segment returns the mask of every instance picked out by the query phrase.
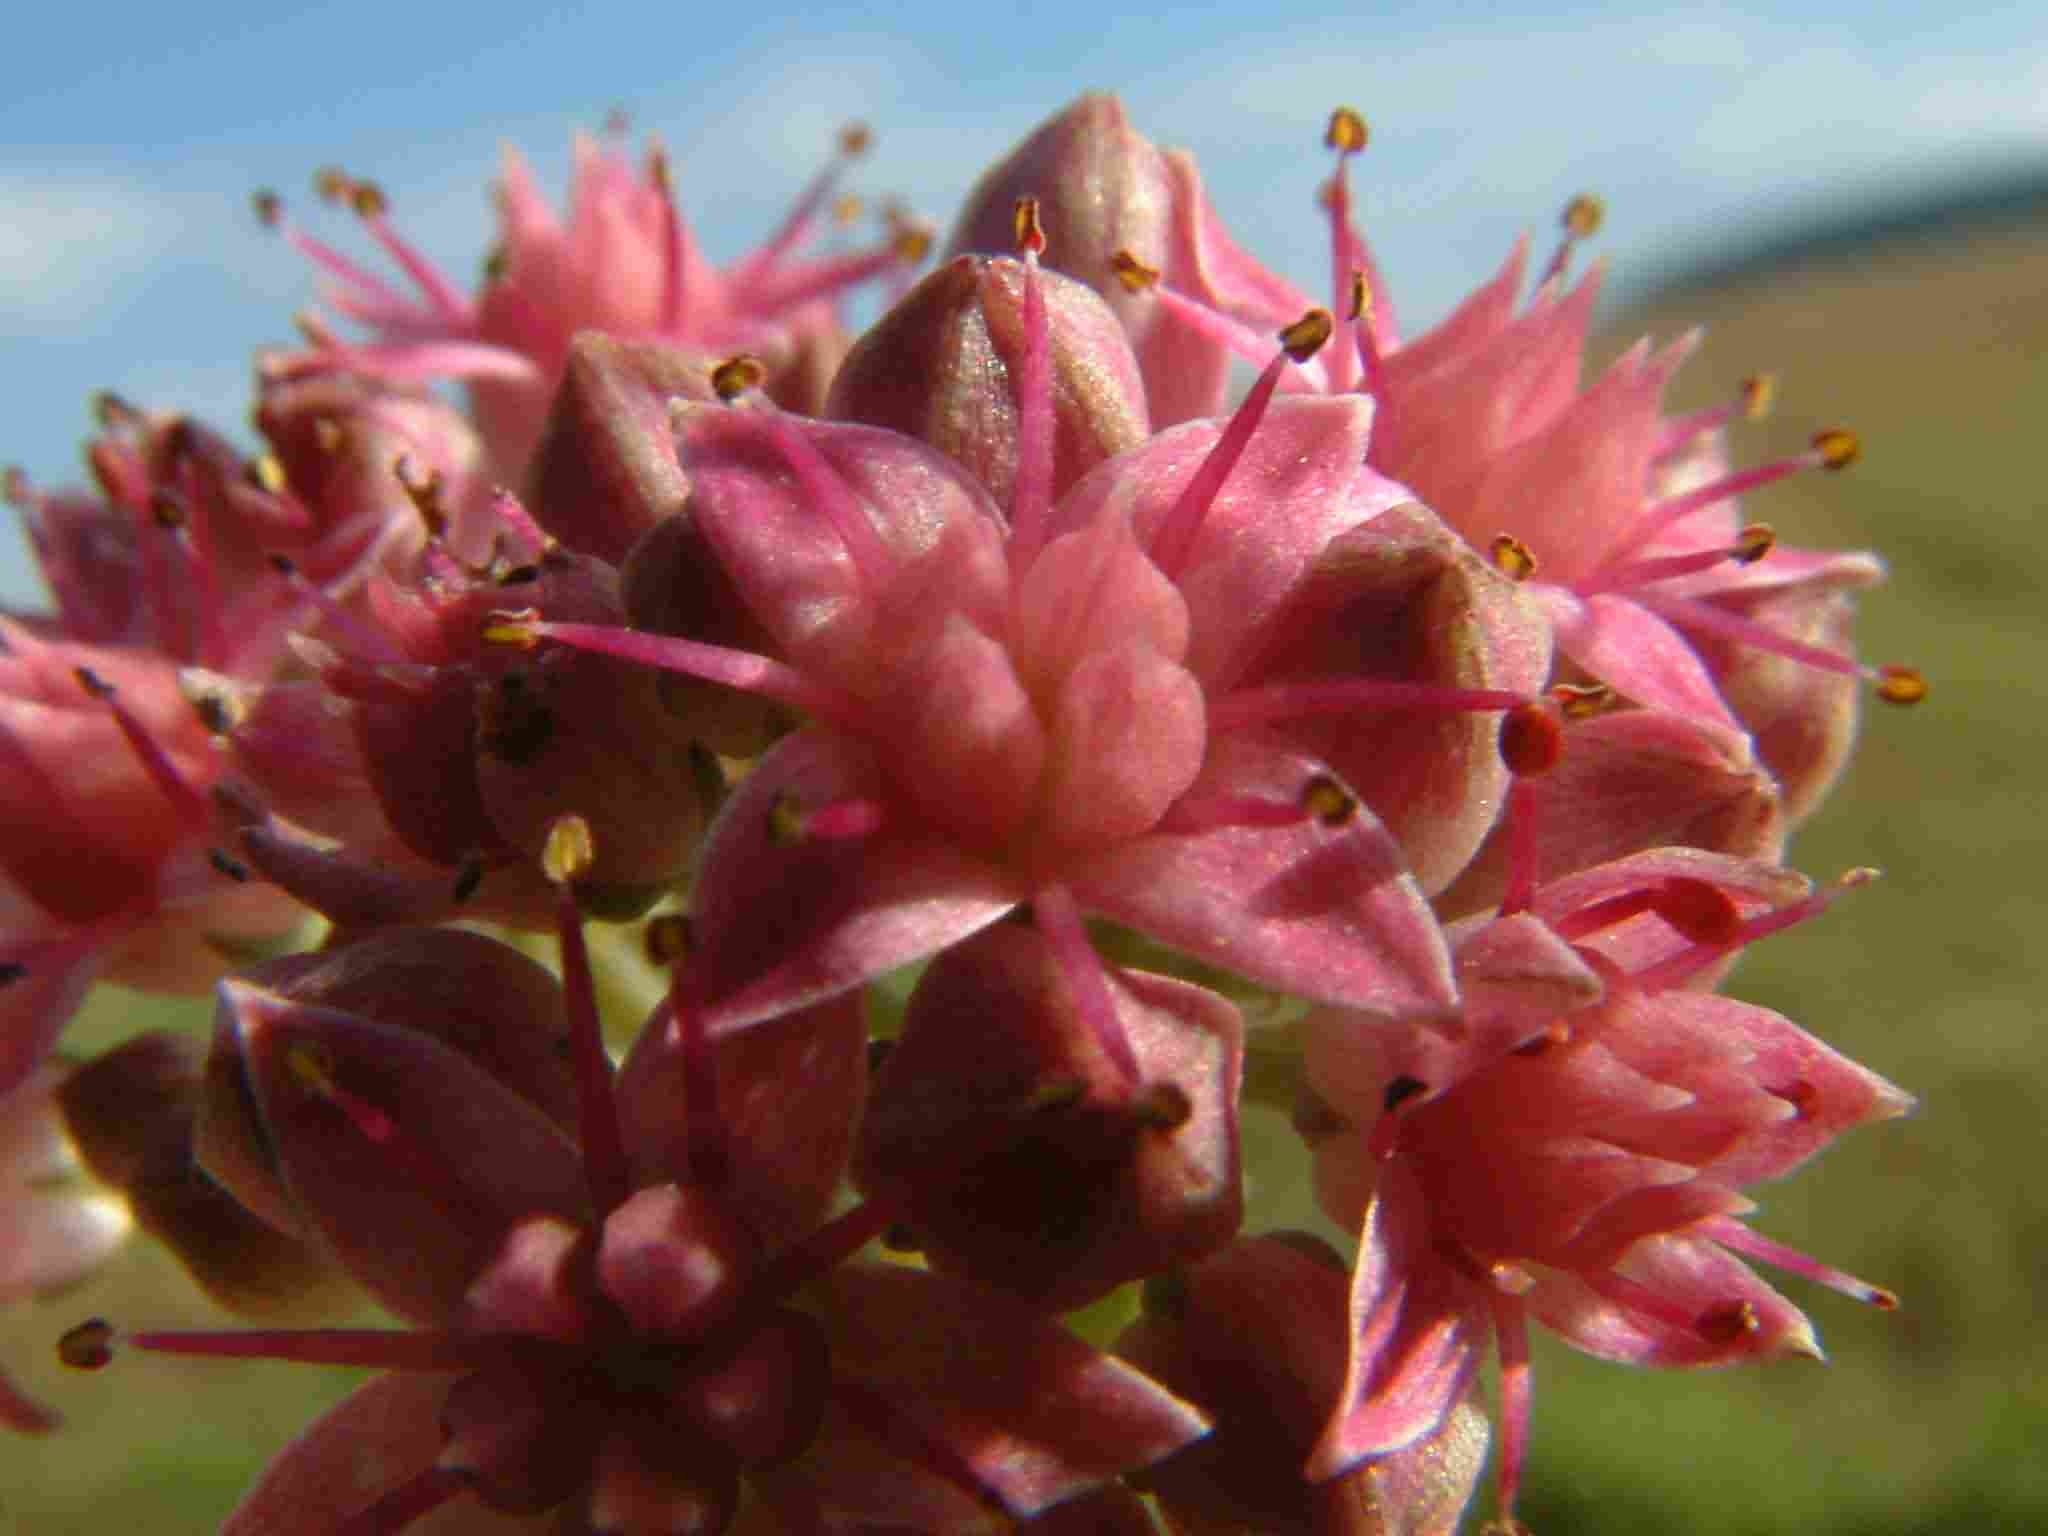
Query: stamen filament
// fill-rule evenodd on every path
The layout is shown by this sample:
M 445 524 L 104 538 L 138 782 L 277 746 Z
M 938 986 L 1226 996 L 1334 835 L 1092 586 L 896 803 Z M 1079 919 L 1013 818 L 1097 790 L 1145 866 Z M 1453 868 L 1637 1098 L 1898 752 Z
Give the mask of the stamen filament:
M 135 1348 L 159 1354 L 417 1371 L 471 1370 L 502 1362 L 516 1348 L 541 1352 L 549 1347 L 540 1340 L 443 1330 L 334 1329 L 146 1331 L 133 1334 L 126 1341 Z
M 1017 204 L 1017 246 L 1023 268 L 1023 310 L 1024 348 L 1016 372 L 1017 418 L 1017 464 L 1011 499 L 1011 557 L 1014 569 L 1027 569 L 1044 542 L 1050 515 L 1053 468 L 1053 415 L 1049 326 L 1040 257 L 1046 242 L 1035 199 L 1023 198 Z
M 1897 1310 L 1900 1304 L 1897 1294 L 1825 1264 L 1796 1249 L 1762 1236 L 1746 1225 L 1727 1217 L 1714 1217 L 1700 1224 L 1699 1232 L 1726 1248 L 1812 1281 L 1853 1299 L 1887 1311 Z
M 76 669 L 77 680 L 88 694 L 106 704 L 122 734 L 147 775 L 172 804 L 181 820 L 195 829 L 211 826 L 211 805 L 206 796 L 187 779 L 146 726 L 121 702 L 117 690 L 86 667 Z
M 766 697 L 835 724 L 845 724 L 863 718 L 857 706 L 783 662 L 751 652 L 621 627 L 575 623 L 551 623 L 518 615 L 487 633 L 485 638 L 520 644 L 527 636 L 546 639 L 653 667 L 693 676 Z
M 1283 350 L 1268 362 L 1247 396 L 1230 418 L 1221 435 L 1154 532 L 1148 552 L 1156 566 L 1171 580 L 1180 576 L 1215 497 L 1245 451 L 1289 363 L 1306 362 L 1329 336 L 1330 318 L 1326 311 L 1311 310 L 1302 322 L 1282 333 Z M 1308 334 L 1294 340 L 1297 330 L 1317 330 L 1321 333 L 1312 342 Z
M 1499 1394 L 1500 1447 L 1496 1478 L 1499 1519 L 1513 1523 L 1513 1511 L 1523 1476 L 1531 1417 L 1533 1378 L 1530 1356 L 1527 1303 L 1521 1298 L 1489 1289 L 1487 1297 L 1495 1334 L 1500 1363 Z
M 1068 984 L 1083 1024 L 1094 1037 L 1128 1089 L 1136 1089 L 1141 1075 L 1135 1053 L 1116 1011 L 1104 964 L 1092 945 L 1070 890 L 1055 884 L 1038 891 L 1031 900 L 1032 917 Z
M 614 1090 L 612 1064 L 604 1045 L 588 948 L 573 881 L 588 869 L 592 856 L 588 827 L 579 817 L 564 817 L 549 832 L 543 864 L 558 890 L 558 930 L 563 993 L 579 1107 L 579 1127 L 586 1181 L 600 1222 L 625 1203 L 632 1193 L 632 1173 Z

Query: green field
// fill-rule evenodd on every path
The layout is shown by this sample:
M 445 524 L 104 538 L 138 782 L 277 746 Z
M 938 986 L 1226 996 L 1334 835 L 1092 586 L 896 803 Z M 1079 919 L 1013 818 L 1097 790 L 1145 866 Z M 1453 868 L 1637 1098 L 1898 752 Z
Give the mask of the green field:
M 2048 608 L 2039 591 L 2048 479 L 2034 453 L 2048 444 L 2048 307 L 2042 276 L 2048 229 L 1893 237 L 1850 256 L 1779 268 L 1659 303 L 1626 326 L 1667 337 L 1695 320 L 1710 327 L 1707 347 L 1681 378 L 1679 405 L 1722 398 L 1745 373 L 1774 370 L 1782 381 L 1776 420 L 1737 431 L 1739 462 L 1798 448 L 1813 429 L 1842 422 L 1863 435 L 1864 461 L 1842 477 L 1803 476 L 1751 498 L 1747 509 L 1794 544 L 1876 547 L 1892 561 L 1894 580 L 1865 602 L 1865 655 L 1919 664 L 1935 688 L 1917 712 L 1874 711 L 1851 778 L 1794 845 L 1794 861 L 1817 876 L 1874 864 L 1888 877 L 1748 959 L 1731 990 L 1786 1013 L 1922 1097 L 1918 1116 L 1853 1137 L 1784 1189 L 1762 1191 L 1761 1229 L 1902 1293 L 1905 1309 L 1889 1317 L 1789 1281 L 1785 1289 L 1812 1310 L 1834 1362 L 1711 1375 L 1651 1375 L 1577 1359 L 1539 1343 L 1533 1486 L 1522 1512 L 1540 1536 L 1627 1532 L 1894 1536 L 2048 1530 L 2048 1344 L 2039 1325 L 2048 1308 L 2048 1160 L 2040 1103 L 2048 1046 L 2035 1024 L 2048 989 L 2048 884 Z M 342 1373 L 127 1359 L 99 1378 L 62 1377 L 48 1357 L 55 1333 L 88 1313 L 168 1325 L 210 1316 L 179 1275 L 143 1252 L 73 1296 L 9 1318 L 0 1357 L 72 1416 L 69 1434 L 0 1445 L 0 1531 L 46 1536 L 133 1529 L 173 1536 L 212 1529 L 251 1468 L 347 1383 Z

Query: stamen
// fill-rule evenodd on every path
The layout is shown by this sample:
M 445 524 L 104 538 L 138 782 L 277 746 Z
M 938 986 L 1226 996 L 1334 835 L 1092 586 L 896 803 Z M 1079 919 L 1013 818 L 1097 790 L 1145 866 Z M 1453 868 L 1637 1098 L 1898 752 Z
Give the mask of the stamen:
M 1040 890 L 1031 901 L 1032 916 L 1068 985 L 1078 1015 L 1128 1089 L 1136 1089 L 1141 1075 L 1135 1052 L 1116 1012 L 1104 963 L 1093 947 L 1071 892 L 1065 886 L 1053 885 Z
M 406 1132 L 384 1108 L 344 1085 L 337 1076 L 333 1054 L 318 1043 L 301 1040 L 290 1045 L 283 1055 L 287 1071 L 313 1102 L 324 1104 L 341 1114 L 352 1130 L 391 1161 L 393 1182 L 416 1191 L 446 1208 L 466 1199 L 467 1182 L 456 1167 L 429 1141 Z
M 765 397 L 750 395 L 744 416 L 768 438 L 793 471 L 808 501 L 821 513 L 841 541 L 860 576 L 871 582 L 886 582 L 899 564 L 850 487 L 790 418 Z M 714 373 L 714 387 L 725 397 Z
M 1626 590 L 1702 572 L 1728 562 L 1749 566 L 1766 557 L 1776 547 L 1776 534 L 1768 524 L 1756 523 L 1742 528 L 1734 545 L 1607 566 L 1572 584 L 1572 591 L 1581 598 L 1615 590 Z
M 1499 914 L 1506 916 L 1525 910 L 1533 901 L 1540 882 L 1536 830 L 1538 805 L 1534 780 L 1554 769 L 1564 750 L 1564 717 L 1562 707 L 1551 699 L 1520 703 L 1503 717 L 1499 738 L 1500 755 L 1512 775 L 1502 819 L 1507 853 L 1507 879 Z
M 1561 216 L 1562 234 L 1560 242 L 1539 282 L 1540 287 L 1562 277 L 1566 271 L 1574 248 L 1596 234 L 1604 221 L 1605 208 L 1603 201 L 1593 194 L 1582 193 L 1573 197 L 1567 204 Z
M 1699 599 L 1639 590 L 1632 596 L 1645 607 L 1680 625 L 1693 625 L 1820 670 L 1873 682 L 1878 699 L 1889 704 L 1910 705 L 1922 701 L 1929 687 L 1919 670 L 1901 664 L 1865 665 L 1840 652 L 1802 642 L 1758 622 Z
M 1356 816 L 1361 804 L 1340 782 L 1326 774 L 1315 774 L 1306 782 L 1300 795 L 1293 799 L 1251 795 L 1229 795 L 1186 797 L 1174 803 L 1158 823 L 1158 831 L 1176 834 L 1197 834 L 1233 827 L 1291 827 L 1312 819 L 1332 829 L 1344 827 Z
M 422 252 L 394 229 L 387 218 L 388 202 L 378 184 L 361 180 L 349 183 L 346 200 L 377 242 L 407 274 L 440 317 L 457 331 L 466 332 L 473 327 L 473 313 L 468 299 Z
M 1805 470 L 1822 469 L 1835 473 L 1848 467 L 1860 457 L 1860 441 L 1853 432 L 1835 427 L 1814 435 L 1809 450 L 1768 464 L 1757 465 L 1650 505 L 1614 547 L 1623 549 L 1646 545 L 1698 510 Z
M 1662 464 L 1674 459 L 1701 435 L 1724 426 L 1738 417 L 1754 423 L 1768 416 L 1775 401 L 1776 377 L 1769 373 L 1758 373 L 1742 380 L 1734 397 L 1722 405 L 1707 407 L 1675 417 L 1665 423 L 1662 436 L 1653 453 L 1653 463 Z
M 1628 979 L 1635 986 L 1646 991 L 1667 990 L 1745 946 L 1820 915 L 1845 893 L 1877 879 L 1877 871 L 1862 867 L 1846 872 L 1833 886 L 1817 889 L 1806 897 L 1741 922 L 1731 930 L 1715 926 L 1684 950 L 1631 974 Z
M 1897 1294 L 1825 1264 L 1800 1251 L 1768 1239 L 1732 1218 L 1716 1217 L 1701 1223 L 1697 1230 L 1725 1248 L 1815 1282 L 1844 1295 L 1884 1311 L 1895 1311 L 1901 1306 Z
M 1282 351 L 1268 363 L 1214 445 L 1154 533 L 1148 551 L 1155 565 L 1170 578 L 1178 578 L 1192 550 L 1200 528 L 1218 492 L 1242 455 L 1261 420 L 1288 364 L 1306 363 L 1327 341 L 1335 324 L 1328 310 L 1312 309 L 1278 334 Z
M 766 377 L 766 365 L 761 359 L 750 354 L 737 354 L 722 361 L 711 371 L 710 382 L 719 399 L 729 404 L 748 392 L 761 389 Z
M 1023 303 L 1024 348 L 1016 372 L 1017 418 L 1017 463 L 1010 508 L 1012 565 L 1019 570 L 1028 567 L 1043 543 L 1050 514 L 1054 443 L 1050 336 L 1040 259 L 1047 245 L 1036 198 L 1018 198 L 1014 212 L 1014 239 L 1023 267 Z
M 903 1222 L 908 1206 L 908 1196 L 889 1194 L 872 1197 L 833 1219 L 765 1264 L 758 1274 L 749 1295 L 749 1308 L 772 1306 L 815 1279 L 831 1271 L 865 1245 Z
M 125 740 L 147 774 L 174 807 L 180 819 L 189 826 L 203 829 L 211 824 L 210 802 L 176 765 L 146 725 L 122 704 L 117 691 L 88 667 L 78 667 L 73 675 L 88 695 L 106 704 Z
M 445 1330 L 310 1329 L 298 1330 L 139 1331 L 125 1342 L 147 1352 L 193 1357 L 263 1360 L 287 1363 L 331 1365 L 434 1372 L 480 1368 L 504 1362 L 508 1356 L 545 1357 L 551 1352 L 543 1341 Z
M 558 930 L 564 1003 L 569 1029 L 569 1045 L 576 1082 L 585 1177 L 600 1222 L 625 1203 L 632 1193 L 632 1175 L 614 1089 L 612 1064 L 604 1045 L 590 960 L 574 883 L 589 871 L 595 856 L 589 824 L 580 816 L 569 815 L 556 820 L 547 833 L 541 861 L 543 872 L 558 891 Z
M 1367 300 L 1368 281 L 1362 266 L 1362 249 L 1353 229 L 1347 161 L 1366 147 L 1370 136 L 1365 119 L 1353 108 L 1341 106 L 1332 111 L 1323 142 L 1336 153 L 1336 166 L 1327 187 L 1326 208 L 1329 226 L 1332 312 L 1345 314 L 1358 331 L 1361 363 L 1367 352 L 1378 352 L 1370 336 Z M 1350 354 L 1341 348 L 1329 359 L 1330 389 L 1334 394 L 1351 389 Z
M 1494 538 L 1489 547 L 1489 557 L 1495 568 L 1512 580 L 1518 583 L 1526 581 L 1537 573 L 1538 565 L 1531 551 L 1520 539 L 1509 533 L 1501 533 Z
M 621 627 L 543 621 L 536 609 L 491 612 L 482 633 L 486 642 L 529 649 L 543 639 L 714 682 L 759 695 L 841 725 L 861 717 L 857 706 L 829 688 L 816 683 L 788 664 L 754 653 Z
M 1512 1513 L 1523 1476 L 1528 1443 L 1533 1385 L 1527 1320 L 1528 1307 L 1521 1299 L 1489 1288 L 1487 1295 L 1500 1359 L 1499 1390 L 1500 1446 L 1496 1485 L 1500 1519 L 1511 1527 L 1519 1525 Z
M 746 291 L 792 255 L 807 239 L 813 220 L 830 202 L 838 183 L 852 161 L 865 153 L 872 143 L 872 134 L 866 126 L 855 121 L 841 130 L 837 143 L 838 154 L 814 175 L 770 238 L 727 273 L 728 283 L 737 291 Z
M 281 553 L 273 553 L 267 558 L 272 570 L 282 578 L 296 597 L 318 612 L 322 621 L 360 658 L 382 665 L 407 665 L 411 659 L 380 630 L 366 623 L 347 607 L 305 576 L 290 557 Z

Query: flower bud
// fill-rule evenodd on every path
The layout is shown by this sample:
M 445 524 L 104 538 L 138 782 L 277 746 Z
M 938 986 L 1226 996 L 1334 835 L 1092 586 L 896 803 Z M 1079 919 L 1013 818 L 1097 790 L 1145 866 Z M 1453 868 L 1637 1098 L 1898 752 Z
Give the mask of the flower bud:
M 834 382 L 826 410 L 831 417 L 890 428 L 921 439 L 957 460 L 987 488 L 998 505 L 1008 507 L 1017 470 L 1019 407 L 1017 379 L 1026 344 L 1023 266 L 1009 258 L 959 257 L 927 276 L 855 344 Z M 1093 466 L 1149 436 L 1143 381 L 1116 315 L 1106 303 L 1080 282 L 1052 273 L 1043 278 L 1050 349 L 1054 430 L 1052 495 L 1056 498 Z

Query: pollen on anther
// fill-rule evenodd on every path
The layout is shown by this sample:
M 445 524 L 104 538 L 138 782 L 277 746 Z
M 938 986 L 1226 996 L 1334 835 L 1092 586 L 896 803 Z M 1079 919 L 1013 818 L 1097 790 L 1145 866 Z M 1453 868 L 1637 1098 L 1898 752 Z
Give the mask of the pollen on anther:
M 96 1317 L 69 1330 L 60 1339 L 57 1348 L 59 1359 L 68 1367 L 84 1370 L 100 1370 L 112 1361 L 115 1330 L 106 1320 Z
M 512 646 L 529 650 L 538 644 L 540 616 L 538 609 L 529 608 L 514 611 L 496 610 L 487 615 L 481 636 L 486 643 Z
M 1769 555 L 1775 547 L 1778 538 L 1769 524 L 1755 523 L 1740 529 L 1735 545 L 1730 549 L 1730 559 L 1739 565 L 1753 564 Z
M 281 196 L 274 189 L 260 188 L 251 195 L 251 207 L 257 219 L 265 228 L 276 228 L 281 221 L 283 208 Z
M 1547 697 L 1558 707 L 1566 721 L 1577 721 L 1591 718 L 1609 710 L 1618 702 L 1619 696 L 1611 686 L 1597 683 L 1584 685 L 1559 683 L 1549 688 Z
M 1905 706 L 1918 704 L 1925 699 L 1929 691 L 1929 686 L 1920 670 L 1909 666 L 1892 664 L 1879 667 L 1878 697 L 1886 703 Z
M 1148 1087 L 1135 1105 L 1140 1119 L 1151 1128 L 1170 1131 L 1185 1125 L 1193 1118 L 1194 1110 L 1193 1102 L 1185 1090 L 1170 1082 L 1161 1082 Z
M 1840 471 L 1855 463 L 1860 458 L 1860 440 L 1855 432 L 1843 428 L 1831 428 L 1815 434 L 1811 441 L 1812 448 L 1821 455 L 1822 467 L 1830 471 Z
M 1021 253 L 1042 255 L 1046 249 L 1047 243 L 1040 217 L 1040 206 L 1038 198 L 1026 196 L 1016 199 L 1013 212 L 1013 237 L 1015 248 Z
M 872 130 L 865 122 L 855 121 L 846 125 L 839 134 L 839 147 L 841 152 L 849 156 L 857 156 L 866 152 L 873 142 Z
M 1495 536 L 1489 547 L 1489 556 L 1496 569 L 1513 581 L 1520 582 L 1530 579 L 1537 571 L 1537 562 L 1526 544 L 1512 534 L 1504 532 Z
M 767 811 L 766 828 L 770 843 L 777 847 L 791 847 L 803 842 L 806 836 L 806 814 L 801 802 L 794 794 L 784 793 L 775 798 Z
M 1371 305 L 1372 297 L 1366 275 L 1363 270 L 1354 269 L 1351 275 L 1347 319 L 1355 321 L 1363 317 Z
M 1369 129 L 1365 117 L 1355 109 L 1348 106 L 1339 106 L 1332 111 L 1327 125 L 1324 141 L 1326 146 L 1343 154 L 1357 153 L 1367 146 L 1369 139 Z
M 1283 351 L 1296 363 L 1306 363 L 1328 341 L 1334 329 L 1334 321 L 1328 310 L 1318 307 L 1309 310 L 1277 335 Z
M 366 180 L 359 180 L 352 183 L 347 192 L 347 200 L 352 211 L 360 217 L 367 219 L 382 217 L 388 210 L 388 200 L 380 184 Z
M 1340 827 L 1349 823 L 1359 811 L 1359 800 L 1332 776 L 1318 773 L 1309 779 L 1302 792 L 1302 809 L 1326 827 Z
M 760 388 L 766 376 L 766 366 L 759 357 L 742 353 L 726 359 L 713 368 L 710 382 L 720 400 L 729 403 L 747 392 Z
M 1111 269 L 1126 291 L 1134 293 L 1143 291 L 1157 284 L 1161 276 L 1160 270 L 1145 264 L 1128 250 L 1118 249 L 1111 258 Z
M 594 843 L 588 822 L 582 816 L 571 814 L 559 817 L 550 826 L 546 835 L 541 861 L 543 871 L 550 882 L 559 885 L 574 881 L 587 872 L 594 860 Z
M 1741 381 L 1740 396 L 1744 417 L 1752 422 L 1764 419 L 1769 413 L 1774 403 L 1777 386 L 1776 376 L 1767 372 L 1748 376 Z
M 1605 208 L 1603 200 L 1591 193 L 1582 193 L 1573 197 L 1567 204 L 1561 216 L 1561 224 L 1568 235 L 1575 240 L 1588 239 L 1597 233 L 1604 221 Z

